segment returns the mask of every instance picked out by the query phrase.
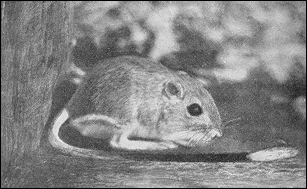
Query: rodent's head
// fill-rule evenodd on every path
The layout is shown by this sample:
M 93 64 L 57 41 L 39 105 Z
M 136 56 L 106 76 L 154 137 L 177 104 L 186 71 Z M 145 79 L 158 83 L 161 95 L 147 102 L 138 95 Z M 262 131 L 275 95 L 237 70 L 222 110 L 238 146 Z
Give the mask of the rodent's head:
M 160 137 L 164 140 L 170 141 L 183 146 L 190 147 L 201 145 L 205 145 L 211 141 L 214 137 L 222 135 L 221 124 L 221 119 L 215 103 L 213 99 L 202 83 L 186 75 L 179 74 L 179 76 L 166 81 L 163 85 L 162 95 L 163 105 L 160 115 L 158 124 Z

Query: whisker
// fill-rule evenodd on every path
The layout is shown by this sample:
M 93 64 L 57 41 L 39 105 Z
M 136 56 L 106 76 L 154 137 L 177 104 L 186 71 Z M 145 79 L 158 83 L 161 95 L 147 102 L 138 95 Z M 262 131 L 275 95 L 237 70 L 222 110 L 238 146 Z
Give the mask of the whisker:
M 223 122 L 222 125 L 223 128 L 229 128 L 235 126 L 237 126 L 243 119 L 241 117 L 237 117 L 239 118 L 236 118 Z M 233 125 L 230 125 L 231 124 Z
M 204 135 L 207 135 L 200 132 L 196 132 L 193 136 L 192 140 L 193 144 L 192 142 L 191 146 L 195 146 L 199 141 L 200 139 L 201 141 L 201 137 L 202 139 Z
M 201 143 L 205 143 L 208 142 L 209 136 L 206 135 L 201 138 Z
M 198 132 L 195 132 L 190 139 L 187 144 L 188 147 L 191 147 L 192 146 L 191 143 L 192 142 L 194 138 L 197 133 Z
M 206 135 L 200 135 L 199 138 L 195 143 L 195 145 L 199 144 L 199 142 L 203 140 L 204 137 L 205 139 Z

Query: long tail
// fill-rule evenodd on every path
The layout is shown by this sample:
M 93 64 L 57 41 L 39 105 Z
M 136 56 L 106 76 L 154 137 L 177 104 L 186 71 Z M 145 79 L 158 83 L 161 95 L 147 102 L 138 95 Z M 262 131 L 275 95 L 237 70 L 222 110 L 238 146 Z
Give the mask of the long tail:
M 62 125 L 68 120 L 69 116 L 68 110 L 64 109 L 63 109 L 59 115 L 54 119 L 49 135 L 49 141 L 54 148 L 58 149 L 64 153 L 76 156 L 88 157 L 98 159 L 109 159 L 107 154 L 102 151 L 86 149 L 73 146 L 70 145 L 64 142 L 59 136 L 59 131 Z

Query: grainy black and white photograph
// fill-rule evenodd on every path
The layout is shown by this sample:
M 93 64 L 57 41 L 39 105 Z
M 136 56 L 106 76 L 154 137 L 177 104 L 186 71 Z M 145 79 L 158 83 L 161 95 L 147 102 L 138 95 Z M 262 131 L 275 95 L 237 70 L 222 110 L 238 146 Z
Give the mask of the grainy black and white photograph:
M 166 188 L 306 188 L 306 1 L 1 1 L 1 188 Z

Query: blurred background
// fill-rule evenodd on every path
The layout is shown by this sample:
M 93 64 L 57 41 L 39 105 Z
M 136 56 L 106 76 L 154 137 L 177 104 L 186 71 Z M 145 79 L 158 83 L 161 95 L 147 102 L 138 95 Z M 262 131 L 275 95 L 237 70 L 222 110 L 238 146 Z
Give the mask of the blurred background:
M 225 136 L 224 141 L 220 146 L 216 145 L 214 150 L 242 151 L 260 149 L 267 146 L 286 145 L 292 145 L 306 150 L 306 6 L 306 2 L 291 1 L 287 2 L 215 2 L 149 1 L 125 2 L 117 1 L 89 2 L 77 1 L 73 3 L 74 17 L 74 30 L 72 42 L 72 60 L 75 65 L 84 69 L 89 69 L 103 59 L 121 55 L 136 55 L 150 58 L 160 62 L 171 69 L 184 71 L 197 78 L 204 83 L 216 102 L 224 122 L 235 119 L 241 120 L 234 125 L 225 127 Z
M 297 187 L 306 188 L 306 2 L 212 2 L 124 1 L 101 2 L 63 1 L 1 1 L 1 187 L 135 187 Z M 205 84 L 206 89 L 211 93 L 217 105 L 224 123 L 223 137 L 203 149 L 196 149 L 202 153 L 251 152 L 274 146 L 293 146 L 301 152 L 294 158 L 270 162 L 219 162 L 213 163 L 203 159 L 199 162 L 185 162 L 149 161 L 141 161 L 118 155 L 105 153 L 105 159 L 94 159 L 68 156 L 49 146 L 48 140 L 48 129 L 53 118 L 65 105 L 78 87 L 77 83 L 80 75 L 74 72 L 78 66 L 87 72 L 102 60 L 121 55 L 133 55 L 151 58 L 173 70 L 186 72 Z M 66 137 L 87 146 L 91 141 L 85 140 L 71 132 Z M 70 41 L 72 49 L 66 48 Z M 69 73 L 60 76 L 61 71 Z M 92 147 L 97 149 L 94 140 Z M 71 60 L 71 67 L 66 63 Z M 73 15 L 73 29 L 71 25 Z

